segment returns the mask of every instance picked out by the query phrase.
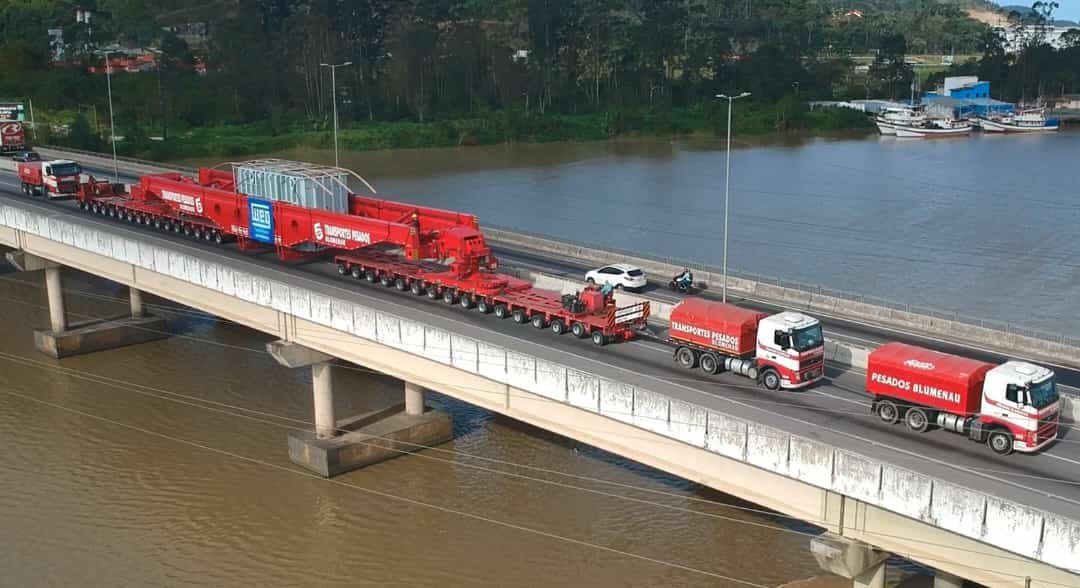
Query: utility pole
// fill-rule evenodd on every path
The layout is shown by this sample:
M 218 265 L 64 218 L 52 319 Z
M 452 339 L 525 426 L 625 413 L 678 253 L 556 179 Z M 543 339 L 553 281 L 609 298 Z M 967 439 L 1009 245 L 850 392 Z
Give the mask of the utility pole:
M 332 98 L 333 102 L 334 144 L 335 167 L 340 167 L 339 161 L 338 140 L 338 122 L 337 105 L 336 82 L 336 69 L 339 67 L 345 67 L 351 65 L 351 60 L 340 64 L 333 64 L 320 63 L 320 67 L 329 67 L 332 77 Z
M 114 116 L 113 103 L 111 89 L 111 65 L 109 57 L 110 51 L 104 51 L 106 65 L 107 81 L 108 100 L 110 115 L 110 141 L 112 145 L 112 149 L 114 173 L 114 183 L 119 183 L 118 172 L 118 165 L 116 147 Z
M 726 303 L 726 296 L 728 280 L 727 265 L 728 247 L 729 206 L 730 184 L 731 140 L 732 136 L 732 117 L 733 103 L 735 100 L 747 97 L 752 94 L 748 92 L 744 92 L 738 95 L 730 96 L 719 94 L 715 97 L 719 99 L 726 99 L 729 103 L 728 107 L 727 126 L 726 168 L 725 179 L 725 195 L 724 208 L 723 249 L 722 272 L 723 276 L 722 295 L 722 302 Z

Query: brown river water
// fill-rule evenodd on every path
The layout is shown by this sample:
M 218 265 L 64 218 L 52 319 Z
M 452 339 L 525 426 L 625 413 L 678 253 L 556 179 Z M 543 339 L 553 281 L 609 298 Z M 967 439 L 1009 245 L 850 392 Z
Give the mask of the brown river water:
M 820 574 L 808 550 L 807 525 L 752 510 L 753 506 L 574 442 L 435 395 L 428 402 L 453 413 L 457 435 L 451 443 L 326 481 L 308 476 L 288 462 L 285 439 L 289 427 L 311 427 L 310 372 L 281 368 L 263 350 L 267 336 L 184 308 L 154 306 L 151 310 L 169 317 L 177 335 L 162 341 L 55 362 L 33 350 L 31 329 L 48 325 L 41 273 L 17 274 L 3 269 L 0 284 L 0 418 L 0 586 L 621 586 L 771 586 Z M 336 372 L 338 415 L 387 405 L 401 398 L 401 383 L 359 369 Z M 126 311 L 126 289 L 70 273 L 65 283 L 69 310 L 74 316 L 115 316 Z

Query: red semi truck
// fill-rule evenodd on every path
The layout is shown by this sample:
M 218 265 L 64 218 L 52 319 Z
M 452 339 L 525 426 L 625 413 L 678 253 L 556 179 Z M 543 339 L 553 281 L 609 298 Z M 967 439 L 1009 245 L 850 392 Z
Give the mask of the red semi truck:
M 1019 361 L 1010 361 L 997 365 L 899 343 L 888 343 L 871 352 L 868 360 L 866 389 L 873 397 L 872 410 L 884 422 L 893 424 L 903 419 L 909 428 L 921 433 L 933 425 L 964 435 L 977 442 L 984 442 L 996 453 L 1006 455 L 1014 451 L 1034 452 L 1052 442 L 1058 434 L 1060 403 L 1053 372 L 1047 368 Z
M 21 188 L 24 194 L 44 194 L 50 199 L 75 196 L 79 193 L 82 182 L 82 168 L 78 163 L 68 160 L 52 160 L 50 161 L 31 161 L 18 163 L 17 169 L 21 184 Z
M 708 374 L 729 371 L 760 381 L 769 390 L 802 388 L 824 378 L 824 340 L 820 322 L 815 318 L 793 312 L 784 312 L 771 315 L 701 298 L 688 298 L 674 307 L 671 314 L 668 336 L 670 344 L 675 345 L 674 360 L 688 370 L 698 366 Z

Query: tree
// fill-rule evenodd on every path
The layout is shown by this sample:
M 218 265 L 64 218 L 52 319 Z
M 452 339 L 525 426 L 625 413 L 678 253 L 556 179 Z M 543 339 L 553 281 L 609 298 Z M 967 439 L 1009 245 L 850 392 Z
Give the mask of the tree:
M 892 99 L 897 98 L 898 91 L 907 89 L 912 86 L 914 79 L 914 70 L 906 61 L 907 41 L 904 35 L 899 33 L 883 36 L 879 49 L 878 55 L 869 68 L 868 76 L 879 92 L 887 95 Z
M 69 128 L 67 139 L 67 143 L 75 148 L 93 151 L 99 151 L 102 147 L 102 143 L 101 139 L 91 127 L 84 114 L 80 111 Z

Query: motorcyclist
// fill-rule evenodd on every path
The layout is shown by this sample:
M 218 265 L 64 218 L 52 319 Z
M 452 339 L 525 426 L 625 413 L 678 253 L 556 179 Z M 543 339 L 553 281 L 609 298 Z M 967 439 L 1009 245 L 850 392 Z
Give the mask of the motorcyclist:
M 684 267 L 682 271 L 675 279 L 676 285 L 681 289 L 689 289 L 693 282 L 693 275 L 689 268 Z

